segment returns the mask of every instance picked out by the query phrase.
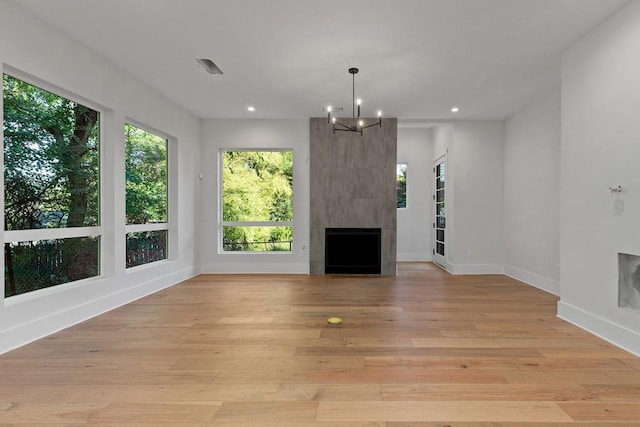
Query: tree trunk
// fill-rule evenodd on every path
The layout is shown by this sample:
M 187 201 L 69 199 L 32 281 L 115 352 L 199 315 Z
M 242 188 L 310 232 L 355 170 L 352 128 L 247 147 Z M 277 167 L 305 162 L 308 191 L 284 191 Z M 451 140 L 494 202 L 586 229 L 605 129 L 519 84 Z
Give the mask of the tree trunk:
M 93 129 L 98 119 L 98 112 L 78 104 L 74 106 L 75 120 L 74 134 L 69 142 L 69 146 L 62 159 L 70 186 L 70 200 L 67 227 L 84 227 L 87 213 L 90 187 L 85 164 L 85 155 L 90 149 L 88 143 Z M 65 242 L 63 250 L 64 269 L 69 282 L 89 276 L 86 269 L 94 267 L 86 265 L 86 261 L 93 258 L 84 253 L 91 244 L 85 244 L 84 240 L 72 240 Z
M 13 296 L 17 293 L 15 281 L 15 274 L 14 270 L 12 253 L 10 243 L 5 243 L 5 265 L 7 273 L 6 274 L 5 280 L 8 280 L 9 286 L 9 293 L 4 296 L 6 297 Z
M 67 227 L 73 227 L 84 226 L 87 212 L 88 202 L 88 182 L 87 173 L 84 169 L 84 156 L 89 150 L 88 144 L 91 133 L 98 119 L 98 112 L 83 106 L 77 104 L 74 108 L 75 116 L 75 123 L 74 134 L 69 144 L 68 152 L 64 159 L 70 186 L 71 194 L 70 207 Z

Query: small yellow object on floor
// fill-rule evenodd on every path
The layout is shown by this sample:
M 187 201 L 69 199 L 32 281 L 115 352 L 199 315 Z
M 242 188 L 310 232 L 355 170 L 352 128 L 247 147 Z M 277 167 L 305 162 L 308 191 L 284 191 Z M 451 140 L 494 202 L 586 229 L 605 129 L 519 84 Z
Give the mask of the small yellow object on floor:
M 328 320 L 329 327 L 330 326 L 341 326 L 342 322 L 342 319 L 338 317 L 330 317 Z

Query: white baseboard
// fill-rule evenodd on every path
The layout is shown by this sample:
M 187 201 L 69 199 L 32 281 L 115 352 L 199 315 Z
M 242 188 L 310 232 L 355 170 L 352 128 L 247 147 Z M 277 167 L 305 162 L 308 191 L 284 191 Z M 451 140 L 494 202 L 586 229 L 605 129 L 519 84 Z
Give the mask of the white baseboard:
M 504 274 L 517 280 L 552 294 L 560 297 L 560 282 L 534 273 L 530 272 L 511 266 L 505 266 L 504 270 Z
M 429 252 L 397 252 L 397 262 L 432 262 L 432 254 Z
M 266 263 L 244 262 L 213 263 L 202 266 L 201 271 L 204 274 L 309 274 L 309 263 Z
M 121 291 L 110 294 L 72 306 L 43 317 L 36 318 L 0 331 L 0 354 L 2 354 L 87 320 L 136 300 L 181 282 L 197 275 L 198 271 L 196 267 L 192 267 L 141 283 Z
M 448 263 L 447 270 L 452 274 L 468 275 L 477 274 L 481 275 L 484 274 L 504 274 L 504 266 L 501 264 L 458 264 Z
M 610 343 L 640 357 L 640 334 L 620 325 L 571 305 L 561 301 L 558 304 L 558 317 L 559 317 L 597 336 Z

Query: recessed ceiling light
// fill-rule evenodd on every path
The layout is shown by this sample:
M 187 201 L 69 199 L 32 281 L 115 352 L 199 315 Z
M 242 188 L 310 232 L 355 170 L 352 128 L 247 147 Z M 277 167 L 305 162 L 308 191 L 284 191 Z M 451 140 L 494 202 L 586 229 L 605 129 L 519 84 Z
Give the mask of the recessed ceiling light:
M 459 112 L 459 108 L 457 107 L 452 107 L 451 110 L 452 113 L 456 113 Z
M 223 74 L 223 73 L 220 69 L 212 60 L 204 58 L 199 58 L 195 60 L 209 73 L 212 74 Z
M 255 107 L 251 106 L 247 107 L 247 109 L 249 112 L 253 112 L 255 111 Z

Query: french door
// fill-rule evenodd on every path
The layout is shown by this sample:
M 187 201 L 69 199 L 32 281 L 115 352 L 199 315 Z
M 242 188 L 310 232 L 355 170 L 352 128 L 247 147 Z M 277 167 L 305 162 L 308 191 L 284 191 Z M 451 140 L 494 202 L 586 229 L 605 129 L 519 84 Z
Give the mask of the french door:
M 445 206 L 446 168 L 446 155 L 435 161 L 433 171 L 435 175 L 434 180 L 435 185 L 433 197 L 435 212 L 435 220 L 433 223 L 433 261 L 441 266 L 446 268 L 446 214 Z

